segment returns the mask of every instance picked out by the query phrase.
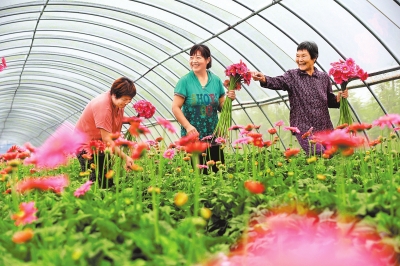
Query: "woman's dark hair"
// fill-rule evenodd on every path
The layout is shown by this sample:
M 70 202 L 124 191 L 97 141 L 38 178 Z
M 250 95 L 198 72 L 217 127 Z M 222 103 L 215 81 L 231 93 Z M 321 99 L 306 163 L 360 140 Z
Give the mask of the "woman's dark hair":
M 133 82 L 133 81 L 126 77 L 120 77 L 114 81 L 111 87 L 110 94 L 115 96 L 118 99 L 124 96 L 128 96 L 132 98 L 136 95 L 136 88 Z
M 311 59 L 317 59 L 318 57 L 318 47 L 316 43 L 311 41 L 305 41 L 301 43 L 300 43 L 297 48 L 297 51 L 302 50 L 307 50 L 309 52 Z
M 190 56 L 191 56 L 195 55 L 198 50 L 202 56 L 203 57 L 206 59 L 210 58 L 210 60 L 206 67 L 206 69 L 207 69 L 211 68 L 212 64 L 212 61 L 210 49 L 205 45 L 201 44 L 197 44 L 193 46 L 190 51 Z

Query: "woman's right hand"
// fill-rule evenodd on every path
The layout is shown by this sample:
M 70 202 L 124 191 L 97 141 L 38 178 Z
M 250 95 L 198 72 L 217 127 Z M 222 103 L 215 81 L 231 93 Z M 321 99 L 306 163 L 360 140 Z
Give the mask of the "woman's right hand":
M 194 134 L 199 134 L 196 128 L 190 124 L 186 127 L 185 128 L 187 132 L 187 135 Z
M 126 169 L 132 170 L 132 165 L 133 167 L 134 162 L 132 158 L 128 156 L 126 156 Z
M 250 72 L 252 77 L 254 81 L 262 81 L 260 82 L 264 83 L 266 82 L 265 75 L 263 73 L 259 72 Z

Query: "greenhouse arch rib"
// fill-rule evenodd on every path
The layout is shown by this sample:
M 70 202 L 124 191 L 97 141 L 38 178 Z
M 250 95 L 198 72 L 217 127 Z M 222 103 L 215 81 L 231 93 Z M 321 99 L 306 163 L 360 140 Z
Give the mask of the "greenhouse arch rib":
M 0 135 L 0 140 L 4 130 L 5 129 L 5 125 L 8 118 L 12 109 L 13 104 L 15 97 L 16 94 L 21 83 L 21 80 L 24 69 L 27 61 L 29 57 L 30 53 L 32 49 L 33 44 L 36 32 L 41 16 L 42 16 L 45 9 L 49 0 L 46 0 L 46 2 L 43 7 L 37 20 L 33 34 L 33 35 L 29 50 L 27 55 L 19 77 L 18 85 L 14 93 L 11 104 L 10 109 L 3 123 L 4 123 L 3 127 L 1 128 Z

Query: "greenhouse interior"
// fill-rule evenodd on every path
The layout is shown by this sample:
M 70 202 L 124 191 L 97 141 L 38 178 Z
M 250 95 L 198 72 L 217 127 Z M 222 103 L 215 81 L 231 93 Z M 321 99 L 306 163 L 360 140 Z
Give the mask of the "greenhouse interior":
M 394 0 L 105 0 L 0 0 L 0 203 L 2 210 L 0 225 L 0 265 L 296 265 L 400 265 L 400 0 Z

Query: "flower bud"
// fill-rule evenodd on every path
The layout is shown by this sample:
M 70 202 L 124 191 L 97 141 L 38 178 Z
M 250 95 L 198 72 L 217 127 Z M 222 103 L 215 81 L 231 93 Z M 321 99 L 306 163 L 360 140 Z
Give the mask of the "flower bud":
M 181 207 L 186 204 L 186 203 L 188 200 L 188 195 L 186 193 L 182 192 L 178 192 L 178 194 L 177 192 L 174 198 L 174 202 L 176 206 Z
M 114 170 L 110 170 L 106 173 L 105 177 L 108 179 L 114 178 L 112 177 L 115 175 L 115 171 Z
M 155 193 L 160 194 L 161 190 L 159 189 L 161 188 L 155 187 L 150 186 L 148 189 L 148 192 L 151 193 L 154 191 Z
M 203 207 L 202 209 L 201 207 L 200 213 L 201 217 L 205 219 L 206 220 L 207 220 L 211 217 L 212 213 L 213 212 L 209 209 L 205 207 Z

